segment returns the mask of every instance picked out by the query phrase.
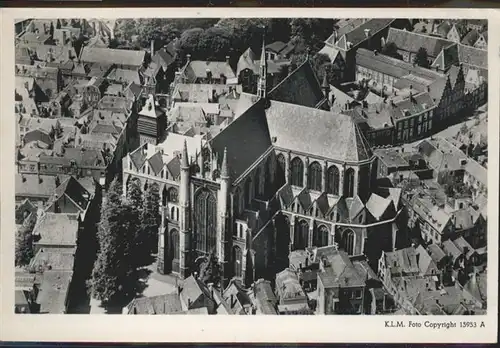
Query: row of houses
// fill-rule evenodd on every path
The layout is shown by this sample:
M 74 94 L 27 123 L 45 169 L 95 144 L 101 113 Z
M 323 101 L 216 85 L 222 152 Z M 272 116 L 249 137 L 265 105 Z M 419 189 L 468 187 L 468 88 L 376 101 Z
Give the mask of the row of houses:
M 372 145 L 377 146 L 410 142 L 431 135 L 470 113 L 487 100 L 487 51 L 482 47 L 478 48 L 434 35 L 410 31 L 413 24 L 409 21 L 395 20 L 373 19 L 350 23 L 335 29 L 331 37 L 325 41 L 325 46 L 319 53 L 328 55 L 331 61 L 331 68 L 342 73 L 342 78 L 332 81 L 333 85 L 328 86 L 331 108 L 336 111 L 350 114 L 358 123 Z M 424 68 L 415 64 L 415 58 L 420 49 L 426 49 L 429 68 Z M 397 50 L 389 56 L 383 53 L 390 44 Z
M 16 222 L 18 230 L 30 220 L 34 222 L 32 237 L 33 257 L 27 266 L 22 269 L 16 269 L 15 280 L 15 313 L 63 314 L 76 311 L 86 290 L 85 281 L 90 274 L 93 264 L 92 253 L 96 253 L 96 217 L 98 212 L 100 199 L 100 187 L 97 181 L 87 178 L 77 179 L 71 176 L 67 176 L 50 192 L 39 192 L 39 197 L 22 197 L 23 201 L 16 205 Z M 38 204 L 42 193 L 47 195 L 44 204 Z M 16 200 L 22 198 L 16 195 Z M 30 184 L 26 181 L 23 185 Z

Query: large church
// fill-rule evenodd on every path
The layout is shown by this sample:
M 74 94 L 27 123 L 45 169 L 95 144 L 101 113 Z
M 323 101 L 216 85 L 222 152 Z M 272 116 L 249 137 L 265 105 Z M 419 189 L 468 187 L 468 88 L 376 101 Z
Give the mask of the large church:
M 202 134 L 189 137 L 167 132 L 164 142 L 158 145 L 146 143 L 125 157 L 123 163 L 124 193 L 130 180 L 138 179 L 144 189 L 151 184 L 158 185 L 161 197 L 162 222 L 159 237 L 158 270 L 162 273 L 177 273 L 182 279 L 196 271 L 196 259 L 214 252 L 222 266 L 222 287 L 233 277 L 240 278 L 248 285 L 258 278 L 270 279 L 288 265 L 288 255 L 293 251 L 335 244 L 350 255 L 366 255 L 374 270 L 381 251 L 393 251 L 403 234 L 398 224 L 401 208 L 400 189 L 376 187 L 377 162 L 366 139 L 350 116 L 329 111 L 328 83 L 320 83 L 307 59 L 269 92 L 267 86 L 267 63 L 263 49 L 256 95 L 242 93 L 238 102 L 238 113 L 232 122 L 210 139 Z

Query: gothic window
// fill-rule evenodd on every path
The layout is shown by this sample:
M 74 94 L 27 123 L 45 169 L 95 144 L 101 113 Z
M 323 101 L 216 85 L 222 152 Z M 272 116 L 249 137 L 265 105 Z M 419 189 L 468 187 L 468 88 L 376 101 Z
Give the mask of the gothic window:
M 306 248 L 308 243 L 308 240 L 309 226 L 308 222 L 304 220 L 301 220 L 298 226 L 296 227 L 295 236 L 294 240 L 295 250 L 302 250 Z
M 251 178 L 247 178 L 246 182 L 245 183 L 244 190 L 244 194 L 246 202 L 249 203 L 251 200 L 251 185 L 252 181 Z
M 303 186 L 304 166 L 304 165 L 301 159 L 297 157 L 296 157 L 292 160 L 291 165 L 291 169 L 292 173 L 291 184 L 295 186 Z
M 277 167 L 275 173 L 275 178 L 276 182 L 279 187 L 283 186 L 286 182 L 286 162 L 285 158 L 283 154 L 278 154 L 277 157 Z
M 241 189 L 237 188 L 234 193 L 233 200 L 234 207 L 234 211 L 238 214 L 240 214 L 241 210 L 240 203 L 240 190 Z
M 171 255 L 173 259 L 179 259 L 179 232 L 175 229 L 174 228 L 171 232 L 170 241 L 170 255 Z
M 346 171 L 344 181 L 344 196 L 349 197 L 353 197 L 354 195 L 354 169 L 350 168 Z
M 179 202 L 178 201 L 178 192 L 176 188 L 171 187 L 171 188 L 168 189 L 168 202 L 175 203 Z
M 256 197 L 260 197 L 261 193 L 260 189 L 261 179 L 261 172 L 260 168 L 257 168 L 255 173 L 254 192 L 254 196 Z
M 242 252 L 240 247 L 234 245 L 233 250 L 233 263 L 234 269 L 233 267 L 234 276 L 237 277 L 241 277 L 242 275 Z
M 263 194 L 267 194 L 270 190 L 271 180 L 272 166 L 271 157 L 267 157 L 269 158 L 266 160 L 264 176 Z
M 170 214 L 171 221 L 172 220 L 176 219 L 175 218 L 175 207 L 171 207 Z
M 308 184 L 308 188 L 312 190 L 319 191 L 323 190 L 322 189 L 322 169 L 321 165 L 317 162 L 313 162 L 309 167 Z
M 216 242 L 216 228 L 215 224 L 216 220 L 216 200 L 213 193 L 208 190 L 202 190 L 195 199 L 195 209 L 194 213 L 195 221 L 195 246 L 196 250 L 206 253 L 210 253 L 214 250 Z
M 144 192 L 147 191 L 148 187 L 148 182 L 146 181 L 144 185 Z
M 162 191 L 162 205 L 165 206 L 167 205 L 168 199 L 168 192 L 165 186 Z
M 327 227 L 323 225 L 322 225 L 318 227 L 320 228 L 315 229 L 313 237 L 313 240 L 314 246 L 320 247 L 327 246 L 328 244 L 328 238 L 329 232 Z
M 333 165 L 333 166 L 329 167 L 327 171 L 326 184 L 326 191 L 331 194 L 338 195 L 339 193 L 339 171 L 337 167 Z
M 344 244 L 344 249 L 348 254 L 349 255 L 353 255 L 354 253 L 354 241 L 355 235 L 353 230 L 349 229 L 348 228 L 345 232 L 344 230 L 344 241 L 343 246 Z

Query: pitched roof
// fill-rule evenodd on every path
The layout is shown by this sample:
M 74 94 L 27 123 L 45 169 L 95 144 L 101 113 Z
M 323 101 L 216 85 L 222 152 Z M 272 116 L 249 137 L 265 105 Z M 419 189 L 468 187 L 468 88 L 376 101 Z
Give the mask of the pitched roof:
M 455 64 L 458 64 L 458 44 L 454 44 L 443 48 L 432 64 L 431 67 L 435 68 L 436 67 L 442 71 L 446 71 Z
M 458 58 L 459 62 L 470 67 L 484 69 L 488 69 L 488 52 L 485 50 L 465 45 L 459 44 L 458 47 Z
M 473 29 L 466 34 L 468 35 L 465 35 L 461 42 L 462 44 L 472 46 L 476 43 L 479 38 L 480 34 L 479 33 L 476 29 Z
M 236 77 L 230 65 L 225 61 L 221 62 L 217 61 L 190 61 L 184 70 L 184 75 L 189 81 L 194 82 L 199 78 L 203 79 L 207 78 L 207 72 L 210 72 L 214 78 L 219 78 L 222 74 L 228 79 L 234 78 Z
M 55 192 L 56 186 L 57 176 L 46 175 L 24 174 L 17 173 L 16 176 L 15 191 L 16 189 L 16 196 L 27 197 L 47 197 L 51 196 Z
M 347 41 L 351 43 L 353 48 L 360 44 L 368 39 L 365 30 L 369 30 L 370 37 L 384 29 L 388 27 L 396 19 L 379 18 L 375 18 L 369 20 L 345 34 L 345 46 L 341 46 L 340 49 L 348 50 Z
M 262 279 L 260 279 L 253 284 L 255 296 L 255 299 L 257 303 L 257 307 L 261 314 L 268 315 L 272 315 L 277 314 L 276 307 L 278 302 L 274 293 L 271 287 L 270 282 Z
M 452 256 L 453 261 L 455 261 L 462 253 L 460 249 L 450 240 L 447 240 L 443 242 L 443 249 L 447 254 Z
M 437 270 L 437 267 L 433 259 L 427 251 L 422 245 L 419 245 L 416 250 L 416 252 L 419 258 L 418 259 L 418 265 L 420 269 L 420 271 L 422 275 L 426 275 L 432 272 Z
M 268 126 L 263 108 L 260 102 L 250 107 L 246 112 L 231 123 L 211 140 L 210 144 L 214 152 L 218 154 L 218 159 L 220 163 L 223 157 L 224 149 L 227 148 L 227 158 L 230 175 L 233 180 L 237 179 L 246 170 L 262 155 L 271 147 L 271 139 Z
M 43 279 L 41 283 L 39 293 L 37 297 L 37 301 L 40 305 L 40 313 L 59 314 L 64 314 L 66 310 L 66 302 L 69 288 L 72 278 L 72 272 L 64 271 L 49 271 L 43 273 Z
M 454 43 L 451 41 L 431 36 L 393 28 L 389 28 L 389 30 L 386 42 L 392 42 L 400 49 L 408 52 L 417 53 L 420 48 L 425 48 L 429 57 L 434 58 L 438 56 L 442 49 Z
M 356 162 L 370 159 L 372 155 L 369 145 L 352 118 L 343 114 L 336 114 L 331 112 L 275 101 L 271 101 L 270 107 L 266 111 L 267 121 L 271 138 L 275 140 L 274 145 L 278 147 L 341 161 Z M 304 133 L 314 135 L 310 137 L 304 137 Z
M 126 314 L 139 315 L 155 315 L 172 314 L 182 312 L 182 307 L 179 295 L 176 293 L 167 294 L 158 296 L 145 297 L 137 298 L 133 300 L 127 305 L 126 310 Z
M 204 296 L 209 297 L 206 292 L 208 291 L 206 287 L 200 280 L 196 279 L 192 276 L 190 276 L 184 281 L 182 290 L 180 294 L 181 300 L 187 305 L 189 303 L 193 303 L 199 299 Z
M 399 274 L 400 276 L 404 275 L 417 274 L 421 271 L 418 264 L 416 255 L 417 255 L 415 248 L 411 247 L 402 249 L 391 252 L 384 252 L 387 268 L 390 269 L 391 274 Z
M 318 277 L 326 288 L 339 287 L 357 287 L 365 285 L 366 276 L 366 272 L 360 272 L 360 269 L 355 267 L 346 252 L 341 250 L 337 250 L 327 256 L 327 264 L 324 272 L 318 273 Z
M 296 273 L 287 268 L 276 275 L 276 291 L 280 297 L 280 301 L 296 299 L 301 298 L 306 299 L 305 293 L 300 284 Z
M 164 47 L 155 52 L 155 53 L 152 60 L 157 64 L 158 64 L 166 71 L 171 64 L 175 62 L 177 55 L 176 51 L 172 42 Z
M 449 21 L 444 21 L 438 25 L 435 29 L 436 34 L 437 34 L 445 39 L 453 26 Z
M 268 95 L 270 99 L 274 100 L 314 108 L 325 98 L 318 80 L 309 60 L 305 60 L 302 64 L 284 79 L 270 91 Z
M 138 85 L 142 85 L 141 80 L 141 78 L 138 71 L 129 70 L 127 69 L 115 68 L 109 72 L 106 77 L 109 81 L 110 80 L 129 83 L 134 83 Z
M 27 48 L 31 52 L 35 53 L 38 60 L 46 60 L 47 56 L 51 56 L 53 62 L 65 62 L 69 59 L 75 58 L 77 57 L 75 49 L 71 46 L 54 45 L 38 44 L 32 44 L 34 43 L 27 44 L 23 44 L 19 44 L 19 48 Z
M 137 51 L 131 50 L 114 49 L 106 48 L 90 47 L 86 46 L 88 47 L 83 47 L 82 51 L 80 55 L 80 60 L 84 62 L 107 64 L 111 65 L 113 64 L 129 66 L 135 66 L 140 67 L 143 63 L 145 56 L 145 51 L 141 50 Z
M 57 187 L 54 193 L 53 197 L 49 203 L 54 202 L 61 198 L 63 196 L 65 196 L 75 203 L 78 208 L 82 211 L 86 209 L 89 202 L 89 197 L 90 195 L 81 185 L 74 177 L 70 176 Z
M 378 220 L 379 220 L 386 211 L 391 203 L 391 199 L 384 198 L 374 193 L 372 193 L 366 204 L 366 207 L 370 214 Z
M 74 263 L 74 250 L 66 248 L 42 247 L 37 253 L 31 261 L 29 267 L 30 271 L 34 272 L 53 271 L 73 271 Z
M 417 65 L 415 66 L 411 63 L 406 62 L 380 53 L 362 48 L 359 48 L 356 52 L 356 64 L 360 66 L 369 68 L 373 70 L 378 71 L 393 77 L 400 78 L 407 75 L 412 74 L 432 80 L 444 76 L 443 74 L 432 70 L 423 68 Z
M 42 216 L 39 217 L 35 227 L 33 230 L 33 235 L 40 235 L 40 240 L 35 244 L 58 246 L 76 246 L 79 224 L 77 214 L 65 214 L 45 212 Z
M 431 244 L 427 246 L 428 253 L 435 263 L 438 263 L 442 261 L 445 256 L 446 258 L 446 253 L 442 250 L 440 246 L 436 244 Z

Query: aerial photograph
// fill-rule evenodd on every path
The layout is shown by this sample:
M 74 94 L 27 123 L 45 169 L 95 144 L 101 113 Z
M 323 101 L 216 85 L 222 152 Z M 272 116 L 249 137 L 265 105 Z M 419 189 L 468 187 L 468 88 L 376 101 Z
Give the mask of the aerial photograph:
M 63 18 L 15 20 L 15 198 L 15 314 L 171 315 L 175 314 L 244 315 L 486 315 L 487 309 L 488 93 L 488 23 L 487 19 L 421 18 Z

